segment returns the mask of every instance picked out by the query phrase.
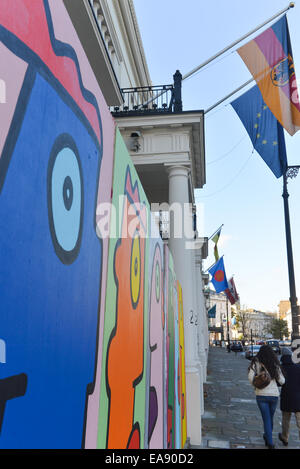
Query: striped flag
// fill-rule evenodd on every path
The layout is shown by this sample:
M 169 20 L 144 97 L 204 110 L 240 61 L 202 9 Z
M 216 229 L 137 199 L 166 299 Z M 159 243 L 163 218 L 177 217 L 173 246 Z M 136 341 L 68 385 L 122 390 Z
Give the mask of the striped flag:
M 221 226 L 214 236 L 210 239 L 215 243 L 214 250 L 214 254 L 216 263 L 219 259 L 219 255 L 217 246 L 220 236 L 222 228 L 222 226 Z
M 294 135 L 300 128 L 300 108 L 298 91 L 288 25 L 286 16 L 284 16 L 261 34 L 254 39 L 238 49 L 237 51 L 256 81 L 266 104 L 276 118 L 287 131 L 290 135 Z
M 232 276 L 232 278 L 228 280 L 228 287 L 225 291 L 225 293 L 228 299 L 233 306 L 239 299 L 239 298 L 235 285 L 235 283 Z

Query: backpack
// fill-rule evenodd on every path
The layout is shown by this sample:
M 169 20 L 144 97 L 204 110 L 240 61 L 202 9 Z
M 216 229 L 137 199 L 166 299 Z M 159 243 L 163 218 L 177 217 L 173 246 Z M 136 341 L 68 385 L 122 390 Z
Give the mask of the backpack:
M 271 377 L 269 373 L 263 364 L 262 363 L 260 364 L 261 368 L 259 372 L 257 372 L 257 368 L 255 365 L 255 375 L 253 379 L 253 383 L 254 387 L 259 389 L 263 389 L 270 384 L 271 380 Z

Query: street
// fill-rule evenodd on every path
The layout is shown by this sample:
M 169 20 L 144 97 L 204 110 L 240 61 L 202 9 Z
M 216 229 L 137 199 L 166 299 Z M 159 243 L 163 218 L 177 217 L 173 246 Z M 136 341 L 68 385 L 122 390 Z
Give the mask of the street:
M 202 448 L 209 449 L 217 448 L 232 449 L 264 449 L 263 432 L 263 422 L 256 401 L 254 390 L 249 383 L 247 376 L 247 371 L 250 361 L 245 358 L 244 353 L 227 352 L 225 348 L 215 347 L 210 347 L 208 361 L 208 369 L 207 382 L 204 386 L 204 414 L 202 418 Z M 277 449 L 291 449 L 300 448 L 299 435 L 294 415 L 291 421 L 289 444 L 287 448 L 278 440 L 278 434 L 281 430 L 281 414 L 279 400 L 274 419 L 273 440 Z

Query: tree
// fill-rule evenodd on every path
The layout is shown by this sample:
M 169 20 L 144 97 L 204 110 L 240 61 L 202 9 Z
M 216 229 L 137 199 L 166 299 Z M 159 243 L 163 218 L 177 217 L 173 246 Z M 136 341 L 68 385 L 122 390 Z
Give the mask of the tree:
M 244 339 L 248 337 L 249 333 L 249 322 L 250 318 L 249 316 L 249 312 L 244 310 L 241 310 L 237 312 L 236 317 L 236 326 L 238 330 L 240 330 Z
M 289 336 L 288 324 L 286 320 L 280 319 L 275 319 L 274 317 L 270 323 L 267 329 L 270 334 L 276 339 L 282 340 L 284 336 L 285 338 Z

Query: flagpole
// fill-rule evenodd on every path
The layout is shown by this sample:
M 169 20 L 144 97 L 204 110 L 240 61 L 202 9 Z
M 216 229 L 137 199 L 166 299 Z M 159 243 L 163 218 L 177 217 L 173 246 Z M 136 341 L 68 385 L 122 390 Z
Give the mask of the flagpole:
M 208 113 L 221 104 L 238 92 L 254 81 L 254 78 L 252 78 L 250 79 L 239 87 L 237 89 L 226 96 L 210 107 L 204 111 L 204 115 Z
M 226 297 L 226 307 L 227 323 L 227 342 L 228 352 L 229 354 L 231 350 L 229 349 L 231 348 L 230 341 L 229 327 L 228 310 L 228 297 Z
M 287 257 L 288 265 L 289 281 L 290 297 L 292 320 L 292 341 L 300 337 L 300 332 L 299 328 L 300 324 L 300 314 L 299 307 L 297 304 L 297 300 L 294 269 L 293 256 L 291 233 L 290 219 L 288 197 L 289 199 L 289 194 L 287 188 L 287 182 L 288 178 L 292 178 L 296 177 L 299 171 L 300 165 L 296 165 L 294 166 L 288 166 L 286 171 L 283 175 L 283 192 L 282 196 L 284 201 L 284 209 L 285 227 L 286 235 Z
M 225 225 L 223 224 L 208 238 L 208 240 L 212 239 L 215 234 Z
M 219 52 L 198 66 L 193 69 L 182 77 L 182 81 L 188 78 L 195 73 L 226 52 L 245 39 L 253 34 L 278 17 L 282 15 L 289 10 L 289 9 L 294 8 L 295 4 L 294 2 L 289 2 L 291 3 L 287 7 L 276 14 L 266 21 L 249 32 L 223 49 Z
M 204 273 L 208 272 L 208 270 L 212 268 L 217 262 L 224 257 L 224 255 L 222 255 L 218 260 L 218 261 L 216 261 L 209 267 L 202 273 Z
M 193 69 L 189 72 L 182 76 L 181 81 L 185 80 L 210 63 L 226 52 L 245 39 L 253 34 L 266 25 L 274 20 L 278 17 L 282 15 L 290 9 L 295 7 L 295 2 L 291 2 L 287 7 L 276 14 L 269 19 L 246 34 L 208 59 L 204 62 L 198 66 Z M 204 112 L 204 115 L 210 111 L 227 99 L 253 81 L 255 79 L 251 79 L 232 93 L 225 98 L 220 101 Z M 146 104 L 149 104 L 166 92 L 165 90 L 159 94 L 155 97 L 149 99 Z

